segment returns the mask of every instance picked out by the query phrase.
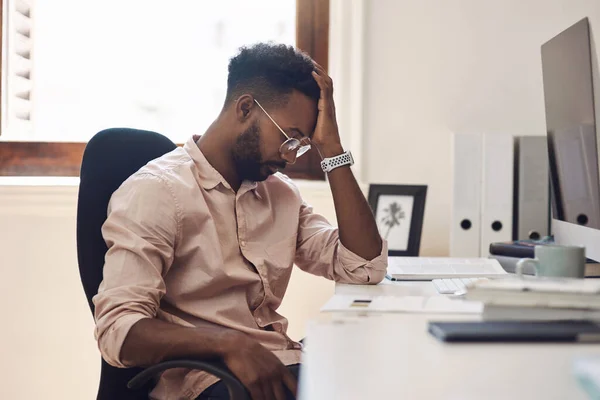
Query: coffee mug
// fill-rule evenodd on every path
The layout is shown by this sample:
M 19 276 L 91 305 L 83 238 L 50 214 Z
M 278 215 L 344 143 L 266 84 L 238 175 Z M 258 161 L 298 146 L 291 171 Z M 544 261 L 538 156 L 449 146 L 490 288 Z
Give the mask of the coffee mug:
M 577 246 L 549 245 L 536 245 L 534 251 L 535 259 L 527 258 L 519 260 L 516 266 L 515 272 L 518 276 L 522 276 L 524 268 L 530 265 L 534 268 L 536 276 L 551 277 L 585 278 L 585 247 Z

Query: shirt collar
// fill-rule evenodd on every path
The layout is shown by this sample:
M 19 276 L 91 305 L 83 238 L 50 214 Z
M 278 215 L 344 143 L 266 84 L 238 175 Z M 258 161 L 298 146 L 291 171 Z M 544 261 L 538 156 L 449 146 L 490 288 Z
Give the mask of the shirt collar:
M 223 177 L 208 161 L 196 143 L 200 136 L 198 135 L 193 135 L 184 145 L 184 149 L 190 156 L 194 162 L 197 168 L 201 186 L 206 190 L 210 190 L 221 184 L 227 188 L 231 189 L 230 185 Z M 262 199 L 262 197 L 258 191 L 258 183 L 253 181 L 243 181 L 238 194 L 242 194 L 248 191 L 252 191 L 258 199 Z
M 194 134 L 184 145 L 184 149 L 192 159 L 197 168 L 199 179 L 200 177 L 200 184 L 204 189 L 209 190 L 215 188 L 220 183 L 226 187 L 231 188 L 227 181 L 223 177 L 208 161 L 197 145 L 196 142 L 200 137 Z
M 238 192 L 238 196 L 240 196 L 249 191 L 252 191 L 254 194 L 258 199 L 262 199 L 261 195 L 258 192 L 258 183 L 253 181 L 249 181 L 245 180 L 247 181 L 243 181 L 241 186 Z

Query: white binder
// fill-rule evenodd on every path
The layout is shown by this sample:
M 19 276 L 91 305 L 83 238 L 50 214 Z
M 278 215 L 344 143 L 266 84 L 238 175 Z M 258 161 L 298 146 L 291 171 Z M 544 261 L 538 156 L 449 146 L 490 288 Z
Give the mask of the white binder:
M 481 210 L 481 225 L 480 256 L 485 257 L 489 255 L 489 247 L 492 242 L 512 241 L 513 209 L 514 155 L 514 140 L 512 135 L 506 134 L 484 134 L 482 145 L 482 173 Z
M 548 149 L 546 136 L 522 136 L 515 138 L 515 183 L 513 240 L 519 240 L 530 239 L 537 240 L 549 235 L 550 210 L 549 187 Z
M 481 198 L 482 140 L 481 135 L 473 134 L 454 134 L 452 146 L 453 168 L 453 193 L 450 241 L 450 257 L 480 257 L 480 226 Z

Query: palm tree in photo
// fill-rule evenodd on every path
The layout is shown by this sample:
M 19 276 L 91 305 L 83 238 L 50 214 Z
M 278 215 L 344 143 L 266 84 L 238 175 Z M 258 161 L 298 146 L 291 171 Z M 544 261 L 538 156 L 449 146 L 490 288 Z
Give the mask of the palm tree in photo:
M 382 211 L 388 214 L 381 219 L 381 220 L 388 228 L 384 238 L 387 240 L 389 235 L 392 228 L 396 226 L 400 226 L 401 220 L 405 218 L 405 214 L 401 206 L 396 202 L 394 202 L 389 205 L 390 206 Z

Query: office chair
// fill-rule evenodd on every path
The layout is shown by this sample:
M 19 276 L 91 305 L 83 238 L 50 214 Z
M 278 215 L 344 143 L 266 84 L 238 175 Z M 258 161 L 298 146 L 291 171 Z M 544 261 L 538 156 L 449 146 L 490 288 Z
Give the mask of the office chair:
M 175 149 L 176 145 L 166 137 L 155 132 L 122 128 L 112 128 L 97 133 L 87 144 L 82 159 L 77 214 L 77 250 L 80 276 L 89 305 L 93 316 L 95 308 L 91 298 L 96 295 L 103 276 L 104 259 L 107 248 L 101 232 L 101 228 L 107 216 L 107 208 L 112 193 L 130 176 L 150 161 Z M 224 363 L 214 360 L 202 360 L 186 359 L 166 361 L 145 369 L 139 368 L 115 368 L 102 359 L 101 374 L 97 400 L 147 400 L 152 386 L 152 379 L 156 374 L 172 368 L 186 368 L 203 370 L 221 379 L 228 388 L 231 399 L 240 400 L 250 399 L 244 385 L 227 369 Z

